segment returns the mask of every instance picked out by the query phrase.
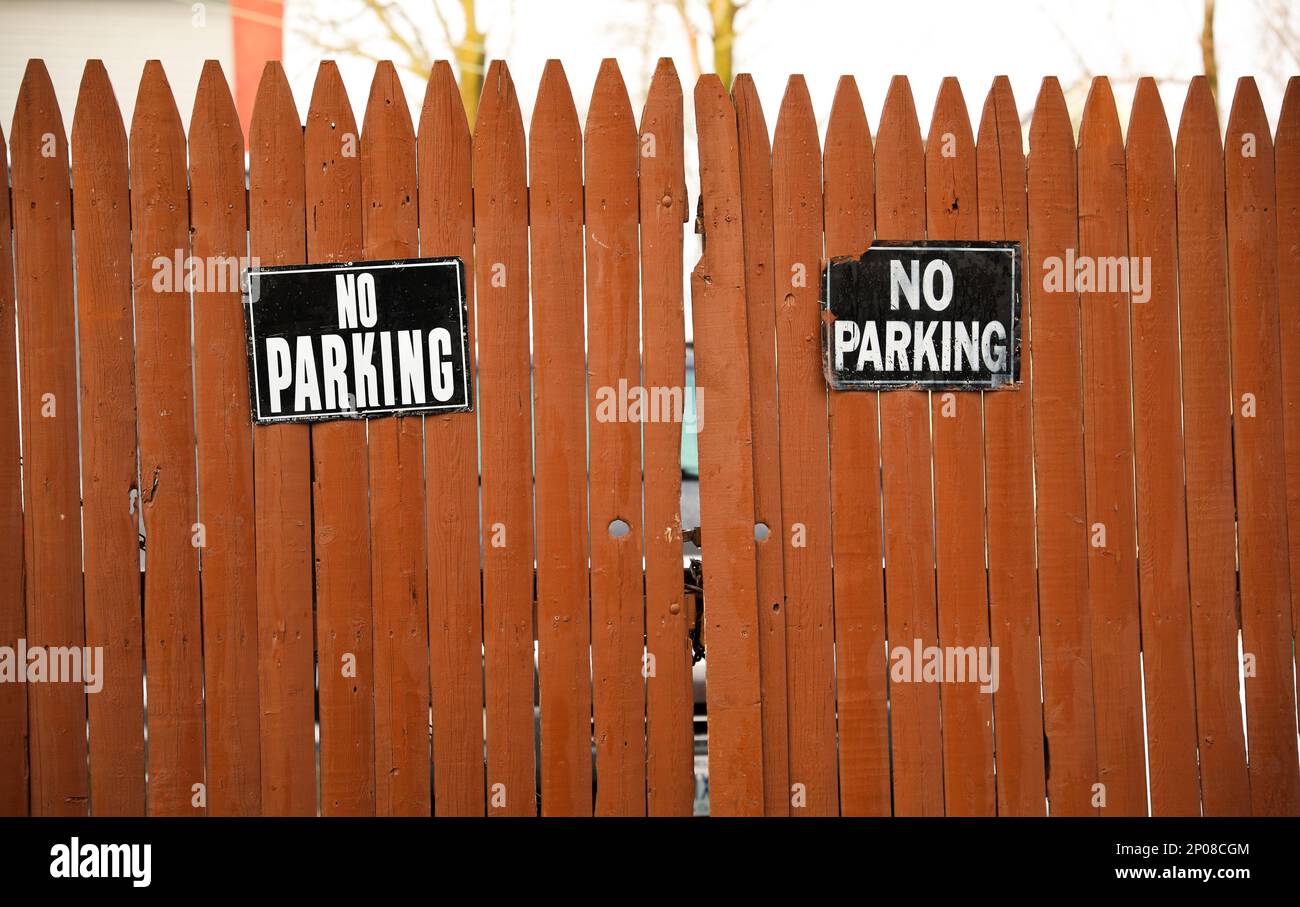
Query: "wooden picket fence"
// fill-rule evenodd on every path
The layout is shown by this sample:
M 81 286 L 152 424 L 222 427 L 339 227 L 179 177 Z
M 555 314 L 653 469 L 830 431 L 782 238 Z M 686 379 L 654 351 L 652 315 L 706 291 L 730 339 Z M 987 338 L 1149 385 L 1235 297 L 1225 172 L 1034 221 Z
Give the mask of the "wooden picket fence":
M 822 148 L 804 80 L 790 79 L 771 143 L 752 81 L 739 77 L 730 100 L 715 79 L 696 87 L 706 245 L 694 288 L 697 380 L 711 395 L 700 455 L 709 631 L 711 748 L 736 743 L 710 771 L 715 812 L 932 815 L 1157 814 L 1300 814 L 1293 634 L 1300 577 L 1300 79 L 1290 81 L 1275 144 L 1253 80 L 1240 82 L 1222 144 L 1214 100 L 1204 78 L 1192 81 L 1174 145 L 1153 79 L 1139 82 L 1125 144 L 1108 80 L 1094 81 L 1076 143 L 1059 83 L 1045 79 L 1034 109 L 1027 162 L 1009 82 L 996 79 L 973 134 L 957 80 L 944 80 L 924 143 L 907 80 L 891 84 L 874 143 L 852 78 L 840 81 Z M 1023 388 L 1009 393 L 827 392 L 821 372 L 818 287 L 799 278 L 826 258 L 859 254 L 873 239 L 1020 240 L 1025 250 Z M 998 647 L 1001 682 L 992 698 L 969 684 L 894 682 L 885 653 L 917 640 L 927 646 Z M 1044 264 L 1071 256 L 1151 258 L 1150 300 L 1131 302 L 1127 292 L 1047 292 Z M 746 542 L 753 521 L 769 527 L 768 541 Z M 727 714 L 711 685 L 724 675 Z
M 246 146 L 221 68 L 205 66 L 187 136 L 161 66 L 146 65 L 128 137 L 103 65 L 87 64 L 69 143 L 45 66 L 30 63 L 9 137 L 13 193 L 0 225 L 0 313 L 18 324 L 0 332 L 0 645 L 103 646 L 104 689 L 88 696 L 79 684 L 0 684 L 0 814 L 533 815 L 683 815 L 692 812 L 691 602 L 683 586 L 679 423 L 594 419 L 595 388 L 684 386 L 683 235 L 687 213 L 682 92 L 670 61 L 657 67 L 638 126 L 616 64 L 602 64 L 583 129 L 561 65 L 546 65 L 527 136 L 507 66 L 492 63 L 472 136 L 449 65 L 436 65 L 415 124 L 392 65 L 378 65 L 359 131 L 335 65 L 322 63 L 303 126 L 279 64 L 265 70 Z M 1027 160 L 1009 82 L 995 80 L 974 133 L 956 80 L 944 81 L 924 143 L 906 79 L 892 83 L 874 142 L 853 79 L 839 83 L 823 148 L 804 80 L 791 78 L 771 141 L 752 79 L 696 85 L 704 255 L 692 276 L 696 375 L 708 403 L 700 449 L 711 812 L 722 815 L 1300 814 L 1293 634 L 1299 614 L 1300 464 L 1300 81 L 1290 83 L 1274 140 L 1252 80 L 1239 84 L 1223 142 L 1207 82 L 1193 81 L 1174 143 L 1153 81 L 1139 82 L 1125 144 L 1108 82 L 1094 82 L 1077 145 L 1058 83 L 1046 79 L 1034 110 Z M 466 261 L 476 322 L 477 414 L 251 427 L 239 288 L 158 286 L 154 261 L 180 253 L 206 260 L 253 255 L 262 265 L 452 255 Z M 817 274 L 823 261 L 886 239 L 1018 239 L 1025 250 L 1022 387 L 988 394 L 828 392 L 822 375 Z M 913 644 L 998 648 L 999 687 L 891 681 L 889 650 Z M 1047 292 L 1043 264 L 1065 255 L 1150 257 L 1152 294 Z

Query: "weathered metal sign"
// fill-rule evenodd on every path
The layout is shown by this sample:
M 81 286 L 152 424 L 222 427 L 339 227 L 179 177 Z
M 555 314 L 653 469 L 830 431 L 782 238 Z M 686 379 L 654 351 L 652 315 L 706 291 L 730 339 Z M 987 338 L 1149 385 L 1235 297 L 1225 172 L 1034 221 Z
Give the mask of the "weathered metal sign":
M 876 242 L 859 257 L 831 260 L 822 276 L 823 344 L 826 377 L 831 388 L 877 390 L 905 388 L 989 390 L 1012 386 L 1019 380 L 1021 260 L 1018 242 L 957 242 L 919 241 L 911 242 Z
M 406 414 L 472 411 L 464 266 L 458 257 L 253 268 L 245 273 L 245 307 L 252 416 L 260 424 Z

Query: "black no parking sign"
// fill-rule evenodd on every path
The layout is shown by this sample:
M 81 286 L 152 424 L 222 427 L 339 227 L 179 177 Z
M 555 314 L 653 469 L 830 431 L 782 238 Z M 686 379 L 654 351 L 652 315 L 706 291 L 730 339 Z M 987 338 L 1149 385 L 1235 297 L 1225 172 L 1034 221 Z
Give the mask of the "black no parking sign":
M 827 382 L 835 389 L 887 390 L 900 388 L 990 390 L 1014 386 L 1019 377 L 1021 261 L 1019 243 L 1010 242 L 876 242 L 858 258 L 835 259 L 825 269 L 822 282 L 823 344 Z
M 257 424 L 424 413 L 466 412 L 472 410 L 464 265 L 458 257 L 256 268 L 246 272 L 245 303 L 252 416 Z

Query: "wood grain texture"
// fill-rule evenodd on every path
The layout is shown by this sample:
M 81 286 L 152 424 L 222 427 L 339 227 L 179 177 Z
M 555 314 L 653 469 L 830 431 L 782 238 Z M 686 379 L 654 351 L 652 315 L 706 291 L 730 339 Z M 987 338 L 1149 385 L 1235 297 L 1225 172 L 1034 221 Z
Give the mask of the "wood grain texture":
M 248 392 L 247 350 L 239 285 L 239 259 L 247 253 L 247 216 L 243 162 L 244 139 L 234 102 L 219 63 L 210 60 L 204 65 L 190 126 L 191 251 L 218 280 L 195 291 L 193 299 L 199 511 L 206 541 L 201 550 L 204 641 L 203 651 L 209 812 L 214 815 L 257 815 L 261 813 L 257 591 L 252 430 Z
M 425 460 L 445 478 L 442 487 L 428 498 L 426 526 L 427 537 L 431 696 L 433 717 L 434 811 L 437 815 L 484 815 L 484 729 L 483 630 L 481 602 L 478 435 L 476 418 L 438 414 L 425 418 Z M 421 255 L 460 257 L 465 275 L 472 370 L 474 354 L 474 254 L 471 139 L 463 105 L 449 63 L 439 60 L 429 78 L 419 123 L 418 154 Z
M 16 646 L 18 639 L 25 638 L 23 494 L 19 421 L 18 357 L 10 187 L 7 182 L 0 189 L 0 465 L 0 534 L 12 541 L 0 549 L 0 645 Z M 21 684 L 7 684 L 0 688 L 0 816 L 26 816 L 29 811 L 27 689 Z M 8 150 L 0 128 L 0 167 L 8 168 Z
M 928 392 L 900 389 L 882 395 L 880 402 L 886 598 L 890 650 L 938 644 L 931 478 L 931 446 Z M 894 77 L 887 94 L 876 145 L 876 220 L 879 239 L 915 239 L 925 234 L 925 162 L 911 89 L 905 77 Z M 894 815 L 941 815 L 944 809 L 942 736 L 940 725 L 940 691 L 935 683 L 892 681 L 890 691 Z
M 931 419 L 934 453 L 934 503 L 939 645 L 987 652 L 990 644 L 988 597 L 985 567 L 985 535 L 984 452 L 982 400 L 990 393 L 931 393 Z M 979 238 L 976 150 L 963 96 L 955 77 L 943 79 L 931 119 L 926 147 L 926 233 L 930 240 L 966 240 Z M 941 691 L 945 807 L 947 815 L 995 815 L 996 805 L 993 766 L 993 692 L 982 689 L 977 677 L 960 682 L 948 677 Z
M 756 522 L 768 528 L 766 538 L 756 539 L 761 698 L 762 702 L 765 814 L 785 816 L 790 812 L 789 745 L 786 603 L 783 553 L 785 532 L 782 521 L 777 366 L 775 351 L 775 298 L 771 150 L 768 130 L 754 81 L 747 73 L 736 76 L 732 90 L 739 134 L 739 154 L 750 375 L 751 420 Z
M 369 461 L 365 423 L 356 419 L 312 424 L 313 502 L 320 749 L 321 809 L 323 815 L 373 815 L 376 809 L 372 572 L 368 483 Z M 307 261 L 312 263 L 343 262 L 359 259 L 363 252 L 360 137 L 337 66 L 329 60 L 319 66 L 304 132 Z
M 89 61 L 84 71 L 72 131 L 73 216 L 76 223 L 78 324 L 80 362 L 82 490 L 85 545 L 84 549 L 86 645 L 102 647 L 106 666 L 101 692 L 87 698 L 90 733 L 90 759 L 95 781 L 91 790 L 91 814 L 142 816 L 145 810 L 145 778 L 142 615 L 140 558 L 134 328 L 127 137 L 112 86 L 101 61 Z
M 1288 82 L 1277 124 L 1275 147 L 1275 164 L 1278 228 L 1280 310 L 1282 371 L 1285 404 L 1284 439 L 1287 458 L 1286 465 L 1289 559 L 1291 576 L 1292 632 L 1300 625 L 1300 332 L 1292 328 L 1300 311 L 1300 76 L 1293 76 Z
M 1199 764 L 1204 815 L 1250 815 L 1250 784 L 1246 765 L 1238 655 L 1238 616 L 1236 594 L 1236 540 L 1231 407 L 1228 322 L 1225 190 L 1221 135 L 1214 97 L 1205 77 L 1196 77 L 1190 85 L 1179 124 L 1176 148 L 1177 240 L 1188 551 Z
M 264 815 L 289 816 L 316 815 L 318 807 L 315 725 L 316 693 L 314 653 L 310 427 L 305 424 L 275 424 L 253 429 L 257 604 L 258 683 L 260 714 L 261 809 Z M 300 263 L 305 260 L 305 174 L 303 166 L 303 131 L 282 65 L 273 61 L 266 64 L 257 92 L 249 134 L 249 254 L 264 266 Z
M 980 240 L 1018 240 L 1022 247 L 1020 388 L 1014 392 L 984 395 L 985 494 L 988 501 L 997 503 L 986 514 L 990 640 L 999 652 L 1000 680 L 994 699 L 998 815 L 1042 816 L 1046 809 L 1043 719 L 1039 649 L 1039 622 L 1036 565 L 1032 423 L 1032 340 L 1025 159 L 1018 113 L 1008 78 L 996 77 L 985 100 L 977 138 L 977 184 Z
M 422 417 L 397 416 L 368 420 L 370 507 L 374 628 L 376 814 L 430 816 L 429 659 L 426 588 L 425 503 Z M 407 102 L 393 64 L 386 60 L 376 66 L 364 119 L 361 151 L 364 258 L 372 260 L 413 258 L 419 253 L 416 140 Z
M 1300 770 L 1298 766 L 1289 568 L 1287 542 L 1284 445 L 1284 402 L 1280 355 L 1278 243 L 1273 142 L 1256 85 L 1250 77 L 1238 81 L 1225 136 L 1225 166 L 1232 384 L 1240 603 L 1243 653 L 1253 657 L 1254 674 L 1245 674 L 1247 735 L 1252 805 L 1254 815 L 1295 815 L 1300 812 Z
M 834 579 L 837 704 L 841 813 L 847 816 L 891 814 L 887 672 L 880 479 L 879 394 L 830 390 L 829 399 L 831 519 Z M 855 80 L 846 75 L 839 80 L 831 110 L 823 162 L 826 259 L 859 255 L 871 244 L 875 230 L 872 142 Z
M 823 233 L 820 148 L 811 100 L 802 76 L 790 77 L 777 120 L 773 148 L 774 277 L 778 299 L 776 310 L 776 343 L 780 385 L 779 396 L 783 541 L 786 601 L 791 787 L 802 786 L 792 797 L 792 815 L 833 815 L 838 811 L 839 797 L 836 745 L 834 626 L 831 565 L 829 451 L 825 379 L 822 370 L 818 275 L 821 269 Z
M 736 113 L 717 75 L 705 75 L 697 82 L 693 98 L 699 135 L 704 253 L 691 275 L 697 386 L 707 393 L 707 426 L 699 436 L 702 549 L 720 552 L 704 565 L 710 582 L 706 613 L 710 789 L 710 810 L 713 815 L 760 815 L 764 806 L 762 719 L 760 698 L 757 599 L 757 567 L 754 538 L 754 486 L 743 228 L 741 224 L 741 190 Z
M 19 91 L 11 138 L 14 265 L 17 302 L 25 517 L 23 541 L 26 610 L 25 637 L 29 646 L 81 646 L 84 639 L 82 575 L 79 568 L 80 528 L 76 366 L 67 144 L 62 119 L 44 62 L 29 61 Z M 44 683 L 27 686 L 31 814 L 36 815 L 85 815 L 88 803 L 85 691 L 79 685 Z
M 1146 815 L 1146 772 L 1143 757 L 1142 699 L 1140 665 L 1141 632 L 1138 599 L 1133 472 L 1132 392 L 1128 287 L 1115 287 L 1103 263 L 1125 255 L 1128 246 L 1123 139 L 1108 80 L 1100 76 L 1093 81 L 1080 128 L 1078 151 L 1079 261 L 1091 260 L 1097 266 L 1093 284 L 1085 285 L 1086 272 L 1080 272 L 1084 401 L 1084 444 L 1088 534 L 1088 601 L 1092 624 L 1092 663 L 1099 782 L 1105 785 L 1102 812 L 1108 815 Z
M 150 815 L 191 815 L 205 812 L 193 786 L 205 782 L 203 678 L 199 575 L 193 382 L 189 299 L 175 269 L 159 281 L 155 260 L 190 256 L 185 133 L 161 64 L 153 60 L 145 65 L 130 132 L 131 198 L 136 306 L 136 336 L 139 406 L 138 420 L 145 543 L 145 619 L 148 749 L 148 806 Z
M 641 513 L 640 461 L 641 425 L 619 406 L 619 389 L 641 384 L 638 342 L 638 139 L 630 102 L 616 61 L 607 58 L 600 66 L 586 120 L 584 142 L 586 249 L 588 313 L 591 561 L 592 677 L 597 782 L 596 815 L 645 815 L 646 803 L 645 749 L 644 606 L 641 571 L 644 535 Z M 615 521 L 627 524 L 623 534 L 615 536 Z
M 582 137 L 576 110 L 562 64 L 552 59 L 543 72 L 530 127 L 529 148 L 533 326 L 536 339 L 534 358 L 534 417 L 536 421 L 537 595 L 543 815 L 592 815 L 592 725 L 586 445 L 586 368 L 584 338 Z
M 1150 772 L 1150 798 L 1152 815 L 1200 815 L 1200 805 L 1187 548 L 1187 511 L 1185 495 L 1178 325 L 1176 218 L 1172 140 L 1154 79 L 1140 80 L 1126 136 L 1129 254 L 1146 275 L 1143 287 L 1131 294 L 1132 362 L 1141 617 L 1147 758 Z
M 488 813 L 492 815 L 534 815 L 536 811 L 534 730 L 533 529 L 528 310 L 529 289 L 528 230 L 525 142 L 519 105 L 506 64 L 494 60 L 487 74 L 474 137 L 474 211 L 479 322 L 479 415 L 482 461 L 484 574 L 483 581 L 488 767 Z
M 1052 815 L 1095 814 L 1093 786 L 1098 780 L 1093 694 L 1091 628 L 1087 600 L 1088 578 L 1083 436 L 1083 393 L 1080 365 L 1081 328 L 1078 296 L 1072 291 L 1048 291 L 1042 277 L 1051 258 L 1063 262 L 1068 250 L 1078 248 L 1077 168 L 1073 135 L 1061 87 L 1054 77 L 1043 80 L 1030 127 L 1027 185 L 1029 256 L 1025 269 L 1030 276 L 1031 328 L 1033 423 L 1038 542 L 1039 605 L 1042 637 L 1043 714 L 1049 810 Z
M 657 64 L 640 122 L 639 204 L 640 208 L 643 384 L 659 402 L 644 421 L 644 491 L 647 651 L 655 656 L 655 673 L 646 680 L 647 810 L 650 815 L 691 816 L 694 796 L 693 753 L 693 693 L 691 652 L 682 568 L 681 453 L 685 398 L 685 333 L 683 287 L 683 224 L 688 207 L 685 179 L 683 104 L 681 85 L 671 59 L 664 57 Z

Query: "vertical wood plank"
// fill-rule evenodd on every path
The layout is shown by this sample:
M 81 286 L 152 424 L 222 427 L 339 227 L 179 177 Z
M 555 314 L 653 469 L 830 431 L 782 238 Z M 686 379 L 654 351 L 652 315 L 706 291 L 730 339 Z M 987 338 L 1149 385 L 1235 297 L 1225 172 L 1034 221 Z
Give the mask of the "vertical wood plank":
M 239 277 L 247 247 L 247 218 L 244 179 L 244 138 L 233 99 L 218 61 L 204 63 L 190 127 L 191 240 L 193 255 L 204 263 L 205 277 L 216 274 L 217 285 L 197 287 L 194 294 L 194 333 L 199 512 L 206 542 L 201 549 L 204 640 L 203 650 L 209 814 L 217 815 L 256 815 L 261 813 L 259 734 L 257 590 L 252 432 L 249 413 L 247 358 Z
M 1128 244 L 1125 210 L 1125 150 L 1109 82 L 1103 77 L 1093 79 L 1079 132 L 1079 261 L 1092 263 L 1095 274 L 1089 284 L 1086 270 L 1079 270 L 1076 279 L 1083 310 L 1083 449 L 1088 505 L 1088 609 L 1092 617 L 1092 700 L 1097 722 L 1097 779 L 1104 787 L 1103 815 L 1144 815 L 1147 810 L 1147 771 L 1143 762 L 1143 727 L 1141 723 L 1140 638 L 1132 460 L 1132 385 L 1129 365 L 1128 293 L 1110 284 L 1100 263 L 1125 254 Z
M 618 64 L 610 58 L 601 63 L 587 115 L 584 142 L 586 248 L 589 331 L 589 377 L 592 669 L 597 771 L 596 815 L 645 815 L 646 799 L 644 717 L 646 696 L 642 668 L 644 617 L 641 571 L 644 523 L 641 518 L 640 422 L 619 410 L 619 388 L 640 385 L 637 296 L 639 275 L 637 148 L 636 125 Z M 615 536 L 615 521 L 627 524 L 624 534 Z
M 479 335 L 479 417 L 482 457 L 484 575 L 483 580 L 488 767 L 488 812 L 492 815 L 532 815 L 536 813 L 533 695 L 533 529 L 528 310 L 529 289 L 526 163 L 522 120 L 514 86 L 505 63 L 494 60 L 487 74 L 474 137 L 474 212 L 479 315 L 485 328 Z
M 483 627 L 481 605 L 478 436 L 476 417 L 438 414 L 425 419 L 425 462 L 435 465 L 444 482 L 429 498 L 426 521 L 427 538 L 431 692 L 433 718 L 434 810 L 437 815 L 484 815 Z M 463 104 L 449 63 L 438 60 L 428 81 L 419 126 L 419 213 L 422 256 L 459 256 L 466 271 L 470 356 L 474 358 L 474 243 L 471 173 L 471 140 Z
M 9 183 L 0 186 L 0 534 L 11 541 L 0 549 L 0 645 L 17 646 L 17 640 L 24 637 L 26 626 L 23 583 L 24 535 L 22 503 L 21 442 L 19 433 L 18 354 L 13 262 L 13 245 Z M 0 816 L 25 816 L 29 813 L 27 696 L 24 684 L 7 684 L 0 688 Z M 0 128 L 0 166 L 8 173 L 8 150 Z
M 529 146 L 533 326 L 537 340 L 534 358 L 534 411 L 536 422 L 536 497 L 539 681 L 541 713 L 542 809 L 544 815 L 592 815 L 592 728 L 589 587 L 587 567 L 586 367 L 584 343 L 582 138 L 577 113 L 562 65 L 553 59 L 545 66 L 530 127 Z
M 774 280 L 780 299 L 776 309 L 776 340 L 779 377 L 782 521 L 787 533 L 783 541 L 787 619 L 787 651 L 790 727 L 790 775 L 793 815 L 835 815 L 839 802 L 836 744 L 835 687 L 830 528 L 829 456 L 825 381 L 822 370 L 818 284 L 822 255 L 822 209 L 820 148 L 811 100 L 802 76 L 790 77 L 777 119 L 772 156 L 773 184 Z
M 130 131 L 131 194 L 139 411 L 138 417 L 145 544 L 145 617 L 148 750 L 148 806 L 150 815 L 191 815 L 203 809 L 194 805 L 194 784 L 205 783 L 203 678 L 198 549 L 194 543 L 197 518 L 194 405 L 192 383 L 190 299 L 174 262 L 190 255 L 185 133 L 165 74 L 159 61 L 148 61 L 142 77 Z M 158 259 L 174 263 L 159 281 Z
M 1283 325 L 1294 325 L 1296 316 L 1300 313 L 1300 76 L 1293 76 L 1288 83 L 1278 121 L 1275 146 L 1275 165 L 1278 220 L 1280 311 Z M 1300 331 L 1283 329 L 1281 333 L 1282 370 L 1285 401 L 1284 435 L 1286 452 L 1287 505 L 1289 530 L 1289 560 L 1291 576 L 1292 628 L 1300 627 Z
M 1058 80 L 1049 76 L 1042 83 L 1031 122 L 1027 180 L 1029 255 L 1024 269 L 1029 276 L 1031 305 L 1035 315 L 1031 323 L 1033 423 L 1037 512 L 1039 601 L 1042 642 L 1043 713 L 1049 806 L 1051 815 L 1095 814 L 1092 786 L 1098 781 L 1093 699 L 1091 630 L 1087 605 L 1087 545 L 1083 439 L 1083 393 L 1080 366 L 1081 329 L 1078 296 L 1070 289 L 1049 289 L 1043 280 L 1045 265 L 1060 264 L 1078 244 L 1076 155 L 1070 121 Z
M 937 611 L 935 587 L 929 403 L 926 391 L 898 390 L 881 395 L 881 433 L 886 594 L 889 646 L 893 648 L 937 645 Z M 876 216 L 879 239 L 915 239 L 925 234 L 925 162 L 914 104 L 906 77 L 894 77 L 883 108 L 876 146 Z M 899 682 L 891 684 L 891 727 L 894 774 L 894 811 L 896 815 L 942 815 L 944 807 L 942 742 L 940 724 L 940 693 L 936 684 Z
M 375 810 L 371 544 L 370 535 L 366 426 L 363 421 L 322 422 L 311 426 L 317 643 L 320 731 L 321 810 L 324 815 L 372 815 Z M 312 263 L 349 261 L 359 258 L 363 252 L 360 140 L 352 110 L 336 65 L 330 60 L 320 64 L 313 90 L 304 134 L 307 260 Z
M 1092 660 L 1099 783 L 1104 785 L 1103 815 L 1146 815 L 1146 772 L 1143 757 L 1142 693 L 1139 654 L 1141 643 L 1136 562 L 1136 531 L 1133 492 L 1133 444 L 1128 293 L 1109 284 L 1103 263 L 1125 255 L 1127 248 L 1124 147 L 1109 81 L 1100 76 L 1093 80 L 1081 123 L 1078 146 L 1079 262 L 1092 262 L 1096 274 L 1088 284 L 1086 271 L 1077 271 L 1076 282 L 1082 302 L 1085 468 L 1088 535 L 1088 600 L 1092 626 Z
M 1295 815 L 1300 812 L 1300 772 L 1298 768 L 1289 571 L 1286 526 L 1285 478 L 1283 430 L 1284 404 L 1280 357 L 1278 240 L 1273 142 L 1253 78 L 1239 79 L 1230 114 L 1225 142 L 1232 391 L 1238 526 L 1239 586 L 1243 652 L 1254 661 L 1254 675 L 1246 673 L 1246 717 L 1252 808 L 1254 815 Z
M 786 602 L 783 557 L 779 421 L 777 400 L 775 288 L 773 269 L 772 176 L 769 134 L 754 81 L 747 73 L 735 78 L 732 89 L 739 133 L 740 175 L 750 376 L 751 418 L 756 522 L 768 528 L 766 538 L 756 540 L 761 702 L 763 728 L 764 814 L 788 816 L 790 804 Z
M 830 390 L 829 397 L 831 519 L 834 566 L 835 634 L 841 812 L 845 815 L 889 816 L 891 808 L 887 670 L 880 485 L 879 394 Z M 837 86 L 827 130 L 823 169 L 826 259 L 861 255 L 873 240 L 875 225 L 872 142 L 865 114 L 854 78 L 844 75 Z
M 1250 815 L 1250 786 L 1245 756 L 1239 671 L 1235 525 L 1227 291 L 1226 225 L 1223 155 L 1215 100 L 1204 76 L 1193 78 L 1181 116 L 1176 145 L 1177 238 L 1188 551 L 1198 747 L 1204 815 Z
M 80 526 L 76 369 L 67 147 L 62 119 L 44 62 L 34 59 L 28 63 L 19 92 L 11 135 L 14 254 L 18 314 L 25 519 L 23 540 L 26 614 L 25 637 L 29 646 L 81 646 L 84 638 L 82 573 L 79 568 Z M 85 691 L 76 684 L 39 683 L 27 686 L 31 814 L 36 815 L 85 815 L 88 803 Z
M 315 731 L 316 703 L 314 669 L 310 427 L 305 424 L 279 424 L 254 428 L 254 493 L 258 627 L 257 635 L 260 716 L 261 808 L 264 815 L 315 815 L 318 807 Z M 305 260 L 303 130 L 281 63 L 273 61 L 265 66 L 255 101 L 249 139 L 249 253 L 261 266 L 300 263 Z
M 429 661 L 426 589 L 425 508 L 422 418 L 396 416 L 368 421 L 371 544 L 374 623 L 376 814 L 430 816 Z M 370 260 L 412 258 L 418 254 L 418 227 L 416 142 L 407 102 L 392 62 L 377 64 L 363 121 L 363 142 L 361 148 L 364 257 Z
M 106 666 L 101 690 L 87 699 L 90 728 L 90 759 L 93 772 L 91 811 L 94 815 L 143 816 L 145 807 L 143 652 L 139 542 L 135 364 L 127 138 L 113 89 L 102 62 L 89 60 L 84 71 L 72 131 L 73 216 L 77 226 L 77 284 L 82 440 L 86 644 L 102 647 Z
M 935 393 L 930 396 L 934 455 L 934 503 L 940 645 L 987 650 L 990 640 L 985 561 L 984 449 L 981 393 Z M 958 80 L 950 77 L 943 79 L 933 112 L 926 147 L 926 192 L 927 235 L 930 239 L 957 240 L 977 238 L 979 232 L 975 144 Z M 993 767 L 992 694 L 982 691 L 977 678 L 961 684 L 948 679 L 941 692 L 945 807 L 947 815 L 993 815 L 997 811 Z
M 998 815 L 1042 816 L 1046 803 L 1036 564 L 1031 396 L 1031 355 L 1021 356 L 1021 387 L 1012 392 L 984 395 L 985 496 L 998 504 L 987 511 L 987 527 L 990 640 L 999 650 L 1000 684 L 994 696 Z M 1008 78 L 996 77 L 984 104 L 977 140 L 977 188 L 979 211 L 979 237 L 983 240 L 1015 240 L 1022 245 L 1021 337 L 1027 354 L 1031 346 L 1031 297 L 1028 277 L 1026 174 L 1020 120 Z
M 1185 497 L 1178 327 L 1176 216 L 1172 142 L 1155 80 L 1146 77 L 1139 82 L 1129 122 L 1126 153 L 1127 169 L 1129 256 L 1142 270 L 1130 273 L 1133 377 L 1133 421 L 1135 434 L 1142 648 L 1146 695 L 1147 757 L 1150 767 L 1150 794 L 1152 815 L 1200 815 L 1187 549 L 1187 514 Z M 1132 278 L 1144 275 L 1140 291 Z
M 707 425 L 699 434 L 702 549 L 717 552 L 706 564 L 710 585 L 706 611 L 710 794 L 710 810 L 713 815 L 760 815 L 764 804 L 762 718 L 760 700 L 756 557 L 754 539 L 754 485 L 744 257 L 737 123 L 735 112 L 717 75 L 701 76 L 693 95 L 699 139 L 704 253 L 691 275 L 697 385 L 707 393 Z
M 646 617 L 646 650 L 655 657 L 655 673 L 646 680 L 647 764 L 647 810 L 650 815 L 690 816 L 693 808 L 693 694 L 691 649 L 683 581 L 681 507 L 681 448 L 685 401 L 685 333 L 683 291 L 683 224 L 688 205 L 685 185 L 683 103 L 681 85 L 671 59 L 664 57 L 657 63 L 640 123 L 640 188 L 643 381 L 656 403 L 647 414 L 644 425 Z

